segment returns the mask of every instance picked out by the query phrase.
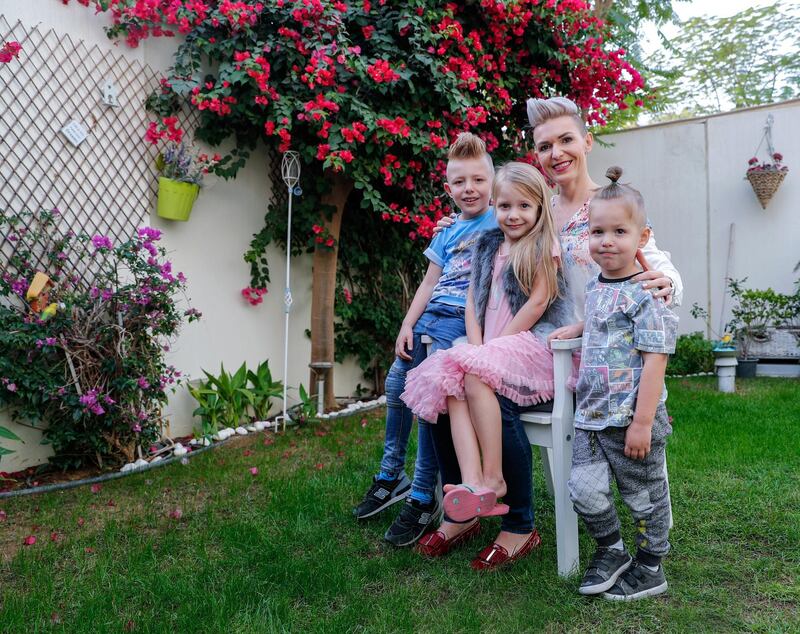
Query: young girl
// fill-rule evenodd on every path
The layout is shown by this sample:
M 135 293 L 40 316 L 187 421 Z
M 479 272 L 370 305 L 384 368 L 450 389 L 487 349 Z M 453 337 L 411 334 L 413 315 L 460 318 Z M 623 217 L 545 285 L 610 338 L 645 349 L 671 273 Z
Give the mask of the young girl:
M 559 249 L 553 222 L 546 183 L 538 170 L 527 164 L 514 162 L 503 166 L 496 174 L 492 192 L 499 229 L 488 231 L 482 236 L 474 252 L 466 312 L 467 343 L 435 353 L 407 375 L 405 392 L 400 396 L 413 412 L 425 420 L 436 420 L 437 415 L 446 411 L 450 413 L 452 437 L 464 484 L 446 486 L 445 509 L 451 520 L 464 521 L 476 516 L 497 515 L 507 512 L 509 507 L 495 502 L 507 492 L 502 470 L 501 416 L 495 392 L 523 407 L 550 400 L 553 394 L 552 354 L 547 347 L 546 336 L 556 328 L 571 321 L 572 309 L 562 298 L 563 282 L 558 272 Z

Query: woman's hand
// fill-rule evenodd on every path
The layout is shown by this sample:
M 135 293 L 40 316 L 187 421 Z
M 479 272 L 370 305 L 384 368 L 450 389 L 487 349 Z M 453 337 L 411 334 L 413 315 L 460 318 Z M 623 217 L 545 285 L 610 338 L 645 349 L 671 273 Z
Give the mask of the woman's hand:
M 647 270 L 637 275 L 632 278 L 633 281 L 641 282 L 644 289 L 650 290 L 655 298 L 664 298 L 667 305 L 671 304 L 674 291 L 674 286 L 672 280 L 663 273 L 659 271 Z
M 652 271 L 641 249 L 637 249 L 636 259 L 643 268 L 643 272 L 633 277 L 631 281 L 636 281 L 641 282 L 644 289 L 650 290 L 655 298 L 664 298 L 666 305 L 670 305 L 673 299 L 674 287 L 672 280 L 660 271 Z
M 454 212 L 447 216 L 442 216 L 433 229 L 432 232 L 434 236 L 442 230 L 453 225 L 457 218 L 457 214 Z
M 580 323 L 573 324 L 555 329 L 548 337 L 548 342 L 554 339 L 564 340 L 577 338 L 582 336 L 584 326 L 584 322 L 578 322 Z

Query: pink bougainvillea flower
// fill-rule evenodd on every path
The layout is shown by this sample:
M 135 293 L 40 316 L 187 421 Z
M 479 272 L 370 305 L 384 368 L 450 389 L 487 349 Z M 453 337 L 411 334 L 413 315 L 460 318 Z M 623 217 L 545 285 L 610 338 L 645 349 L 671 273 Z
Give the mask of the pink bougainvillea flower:
M 321 470 L 324 468 L 324 464 L 322 463 L 316 463 L 315 467 L 317 470 Z
M 7 63 L 18 56 L 22 48 L 18 42 L 14 41 L 5 42 L 0 49 L 0 63 Z
M 95 494 L 99 492 L 102 488 L 102 484 L 96 483 L 91 486 L 91 492 Z
M 176 520 L 180 520 L 182 517 L 183 513 L 181 508 L 175 508 L 174 510 L 169 513 L 169 517 L 172 519 Z
M 7 513 L 3 510 L 0 509 L 0 522 L 5 522 L 7 519 Z
M 274 438 L 270 437 L 272 436 L 267 436 L 264 440 L 263 445 L 265 446 L 269 446 L 274 444 Z
M 242 289 L 241 294 L 250 304 L 250 305 L 255 306 L 263 302 L 263 296 L 268 292 L 266 288 L 247 287 L 247 288 Z
M 247 449 L 243 451 L 243 456 L 246 457 L 250 456 L 253 452 L 251 450 Z
M 79 517 L 77 521 L 78 526 L 81 527 L 83 526 L 85 522 L 84 518 L 80 517 Z
M 254 476 L 258 475 L 259 471 L 257 467 L 251 467 L 249 470 L 252 475 Z
M 360 422 L 363 429 L 364 428 L 366 427 L 368 423 L 368 419 L 366 418 L 362 418 Z
M 37 538 L 33 535 L 29 535 L 23 540 L 23 544 L 27 546 L 31 546 L 35 544 L 37 540 Z
M 54 531 L 50 533 L 50 538 L 52 542 L 56 542 L 59 541 L 60 537 L 58 533 Z

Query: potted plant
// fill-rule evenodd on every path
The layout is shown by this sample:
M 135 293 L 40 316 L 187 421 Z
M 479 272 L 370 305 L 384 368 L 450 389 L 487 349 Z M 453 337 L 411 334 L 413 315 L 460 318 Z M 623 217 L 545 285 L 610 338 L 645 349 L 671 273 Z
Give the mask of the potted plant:
M 728 279 L 728 292 L 735 303 L 732 309 L 732 318 L 727 327 L 734 333 L 739 353 L 739 364 L 736 375 L 743 377 L 755 377 L 756 367 L 759 357 L 752 353 L 752 345 L 768 341 L 768 328 L 782 322 L 784 312 L 781 296 L 771 289 L 761 290 L 747 289 L 743 286 L 747 278 L 740 280 Z
M 170 220 L 185 221 L 189 219 L 193 205 L 199 193 L 203 178 L 221 159 L 220 154 L 215 154 L 211 157 L 204 153 L 199 153 L 183 141 L 184 131 L 177 127 L 177 117 L 167 117 L 158 122 L 150 122 L 145 139 L 154 144 L 165 142 L 164 146 L 156 160 L 156 165 L 160 173 L 157 209 L 158 216 Z
M 782 183 L 788 171 L 788 167 L 782 164 L 783 156 L 778 152 L 772 152 L 769 160 L 761 162 L 757 157 L 752 157 L 748 162 L 749 166 L 746 173 L 746 178 L 750 183 L 763 209 L 767 209 L 765 208 Z

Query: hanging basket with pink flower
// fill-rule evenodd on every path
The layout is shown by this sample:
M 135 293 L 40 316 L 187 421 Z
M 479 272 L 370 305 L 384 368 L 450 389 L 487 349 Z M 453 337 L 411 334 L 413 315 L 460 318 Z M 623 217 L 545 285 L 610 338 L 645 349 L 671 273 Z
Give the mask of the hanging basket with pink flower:
M 750 183 L 763 209 L 766 209 L 767 205 L 779 188 L 788 172 L 788 167 L 782 164 L 783 155 L 775 151 L 772 142 L 772 125 L 774 121 L 773 116 L 769 114 L 761 141 L 754 155 L 748 162 L 746 178 Z M 759 161 L 758 152 L 766 141 L 768 160 Z

